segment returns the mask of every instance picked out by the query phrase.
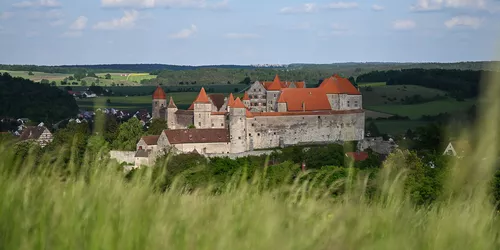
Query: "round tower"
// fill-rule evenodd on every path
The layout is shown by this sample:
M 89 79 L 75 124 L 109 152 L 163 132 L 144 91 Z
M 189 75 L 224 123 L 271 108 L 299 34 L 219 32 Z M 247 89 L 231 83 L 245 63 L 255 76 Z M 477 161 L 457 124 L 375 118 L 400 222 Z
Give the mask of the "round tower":
M 246 114 L 247 110 L 241 100 L 237 98 L 234 103 L 231 107 L 229 116 L 230 142 L 231 149 L 230 152 L 233 153 L 239 153 L 247 151 L 246 128 Z
M 211 128 L 211 117 L 212 105 L 210 101 L 209 100 L 204 88 L 202 87 L 200 92 L 197 98 L 194 102 L 194 126 L 197 128 Z
M 157 86 L 157 87 L 153 94 L 152 99 L 152 115 L 153 119 L 157 119 L 161 118 L 160 111 L 161 109 L 166 108 L 167 104 L 166 95 L 164 91 L 161 87 L 162 86 Z
M 170 99 L 169 103 L 167 107 L 167 118 L 168 128 L 171 129 L 176 129 L 177 125 L 176 113 L 178 109 L 174 102 L 172 97 L 170 97 Z

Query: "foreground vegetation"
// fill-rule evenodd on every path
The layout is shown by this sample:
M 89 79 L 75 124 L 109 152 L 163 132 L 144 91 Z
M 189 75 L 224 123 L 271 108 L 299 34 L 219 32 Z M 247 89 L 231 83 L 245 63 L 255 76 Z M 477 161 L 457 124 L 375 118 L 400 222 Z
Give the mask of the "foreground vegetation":
M 484 98 L 490 101 L 487 109 L 481 109 L 477 126 L 465 131 L 477 141 L 470 155 L 459 160 L 437 161 L 433 169 L 416 152 L 396 151 L 380 166 L 374 168 L 343 162 L 331 163 L 343 166 L 323 166 L 302 172 L 294 156 L 301 154 L 290 152 L 275 164 L 269 159 L 257 168 L 252 168 L 251 159 L 241 160 L 236 164 L 224 158 L 207 161 L 199 157 L 187 155 L 161 159 L 156 167 L 124 174 L 119 165 L 108 158 L 106 152 L 107 143 L 96 134 L 83 144 L 75 134 L 69 133 L 52 148 L 43 149 L 41 153 L 30 147 L 13 146 L 8 142 L 0 142 L 0 228 L 0 249 L 268 249 L 500 249 L 500 227 L 496 205 L 500 192 L 497 168 L 499 150 L 500 101 L 496 96 L 500 89 L 500 84 L 491 87 Z M 321 150 L 314 150 L 305 154 L 322 159 L 333 155 Z M 429 141 L 425 146 L 431 148 L 436 144 Z

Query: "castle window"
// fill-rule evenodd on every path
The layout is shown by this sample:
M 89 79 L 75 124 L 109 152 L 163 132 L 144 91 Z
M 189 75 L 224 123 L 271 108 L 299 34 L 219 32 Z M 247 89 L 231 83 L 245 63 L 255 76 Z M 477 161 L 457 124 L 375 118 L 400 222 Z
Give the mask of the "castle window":
M 276 132 L 274 132 L 274 135 L 276 135 Z
M 249 137 L 253 136 L 251 135 L 253 134 L 249 133 Z
M 239 140 L 241 140 L 241 137 L 238 137 Z
M 256 125 L 253 123 L 250 125 L 253 127 Z
M 199 122 L 199 127 L 201 127 L 201 122 Z
M 257 136 L 260 136 L 260 133 L 258 133 Z
M 277 94 L 274 94 L 274 97 L 277 97 Z
M 225 124 L 221 123 L 221 127 L 225 126 L 223 125 Z
M 212 127 L 214 127 L 214 124 L 212 124 Z

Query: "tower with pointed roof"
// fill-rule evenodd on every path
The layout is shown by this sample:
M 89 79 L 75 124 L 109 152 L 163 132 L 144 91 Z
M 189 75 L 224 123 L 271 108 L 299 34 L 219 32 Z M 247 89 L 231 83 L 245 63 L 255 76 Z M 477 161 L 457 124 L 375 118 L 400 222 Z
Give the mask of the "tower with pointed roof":
M 266 103 L 267 108 L 267 112 L 273 112 L 277 110 L 277 100 L 279 95 L 282 88 L 283 87 L 280 79 L 278 75 L 276 75 L 272 83 L 267 87 L 266 99 L 267 105 Z
M 234 102 L 231 108 L 230 113 L 229 119 L 230 139 L 230 153 L 239 153 L 247 151 L 246 125 L 247 123 L 246 118 L 247 110 L 240 98 L 238 97 Z
M 171 129 L 176 129 L 177 127 L 177 118 L 176 113 L 178 109 L 174 102 L 172 97 L 170 97 L 170 99 L 169 103 L 167 107 L 167 120 L 168 128 Z
M 250 99 L 248 93 L 249 92 L 245 92 L 244 95 L 243 100 L 242 98 L 243 103 L 247 109 L 250 108 Z
M 194 126 L 197 128 L 211 128 L 211 120 L 212 104 L 209 100 L 204 88 L 202 87 L 198 96 L 195 100 L 193 104 L 194 104 Z
M 157 87 L 152 96 L 152 115 L 153 119 L 160 119 L 161 117 L 160 111 L 167 106 L 166 94 L 165 93 L 161 86 L 157 86 Z
M 278 100 L 278 112 L 287 112 L 287 105 L 286 101 L 284 97 L 284 95 L 280 94 L 280 98 Z

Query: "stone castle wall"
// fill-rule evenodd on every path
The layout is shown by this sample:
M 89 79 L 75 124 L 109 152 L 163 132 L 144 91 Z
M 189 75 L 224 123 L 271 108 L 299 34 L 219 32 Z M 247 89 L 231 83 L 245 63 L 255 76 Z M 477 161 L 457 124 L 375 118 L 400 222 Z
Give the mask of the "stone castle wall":
M 326 115 L 288 116 L 259 116 L 252 118 L 247 118 L 247 140 L 248 150 L 280 147 L 286 145 L 332 142 L 337 141 L 347 141 L 362 140 L 364 137 L 364 113 L 357 113 Z
M 230 143 L 226 142 L 222 142 L 224 143 L 197 143 L 179 144 L 173 145 L 174 148 L 182 152 L 191 152 L 195 150 L 199 153 L 202 154 L 228 154 L 230 151 Z
M 118 151 L 112 150 L 111 152 L 110 150 L 110 155 L 111 159 L 115 159 L 120 163 L 125 163 L 134 164 L 135 162 L 135 151 Z

